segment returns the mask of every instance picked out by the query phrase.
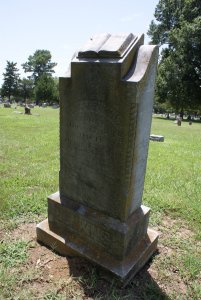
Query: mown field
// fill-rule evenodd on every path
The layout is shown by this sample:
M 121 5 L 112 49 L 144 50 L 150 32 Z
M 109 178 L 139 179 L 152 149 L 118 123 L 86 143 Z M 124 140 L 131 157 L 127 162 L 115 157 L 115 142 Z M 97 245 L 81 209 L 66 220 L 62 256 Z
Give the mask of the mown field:
M 138 274 L 126 288 L 122 289 L 116 286 L 116 283 L 108 283 L 102 277 L 99 269 L 80 258 L 68 258 L 62 257 L 42 245 L 38 244 L 35 238 L 35 227 L 37 223 L 47 217 L 47 196 L 58 190 L 59 154 L 59 109 L 45 108 L 32 108 L 32 115 L 23 115 L 23 108 L 14 109 L 0 107 L 0 262 L 0 299 L 106 299 L 201 299 L 200 273 L 201 267 L 200 261 L 201 253 L 200 236 L 201 228 L 200 224 L 201 208 L 201 123 L 195 122 L 190 127 L 187 122 L 182 122 L 182 126 L 178 127 L 173 121 L 154 117 L 151 132 L 165 136 L 165 143 L 150 142 L 148 162 L 143 199 L 143 203 L 152 209 L 150 225 L 160 233 L 158 251 L 151 260 Z

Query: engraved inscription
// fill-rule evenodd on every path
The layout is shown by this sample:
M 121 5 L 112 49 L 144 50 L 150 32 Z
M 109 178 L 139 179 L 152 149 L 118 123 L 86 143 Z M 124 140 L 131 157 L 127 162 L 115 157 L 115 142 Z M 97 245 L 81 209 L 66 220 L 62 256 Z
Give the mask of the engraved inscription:
M 68 229 L 73 232 L 80 236 L 82 239 L 84 235 L 86 237 L 85 238 L 102 247 L 107 248 L 112 246 L 113 249 L 118 249 L 119 245 L 119 240 L 117 235 L 114 235 L 112 231 L 110 233 L 106 228 L 100 227 L 99 227 L 95 224 L 91 223 L 90 221 L 85 219 L 85 218 L 78 215 L 69 210 L 69 212 L 65 211 L 65 219 L 63 214 L 61 214 L 60 210 L 55 210 L 54 215 L 55 219 L 63 224 L 65 224 Z
M 123 218 L 125 204 L 129 193 L 129 187 L 132 169 L 132 159 L 136 106 L 132 104 L 126 89 L 122 94 L 122 87 L 118 80 L 114 79 L 116 73 L 108 73 L 108 70 L 103 70 L 101 64 L 97 65 L 87 64 L 88 70 L 80 65 L 75 73 L 77 77 L 72 80 L 72 90 L 66 100 L 66 119 L 63 119 L 63 126 L 66 130 L 62 132 L 60 183 L 63 195 L 73 200 L 93 208 L 106 212 L 112 209 L 112 215 L 116 217 Z M 103 77 L 107 72 L 107 78 Z M 80 82 L 80 75 L 82 79 Z

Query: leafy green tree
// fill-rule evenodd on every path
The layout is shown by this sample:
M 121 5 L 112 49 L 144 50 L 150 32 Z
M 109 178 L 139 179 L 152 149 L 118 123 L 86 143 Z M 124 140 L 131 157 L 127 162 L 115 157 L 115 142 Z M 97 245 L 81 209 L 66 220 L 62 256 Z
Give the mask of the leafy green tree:
M 29 56 L 28 59 L 28 61 L 23 64 L 22 65 L 23 68 L 25 72 L 29 72 L 32 73 L 31 77 L 34 81 L 35 84 L 40 77 L 45 74 L 51 76 L 54 71 L 53 69 L 57 64 L 53 62 L 51 62 L 51 55 L 50 51 L 46 50 L 36 50 L 34 54 Z
M 55 89 L 56 91 L 55 83 L 54 79 L 50 76 L 46 74 L 44 74 L 40 76 L 40 77 L 37 81 L 35 88 L 35 96 L 37 105 L 40 102 L 50 102 L 56 100 L 55 97 Z
M 6 70 L 3 74 L 4 77 L 1 92 L 2 97 L 7 96 L 10 102 L 11 99 L 11 96 L 15 96 L 17 93 L 17 89 L 18 85 L 19 75 L 18 71 L 19 71 L 16 66 L 17 66 L 17 63 L 7 61 L 7 65 L 5 69 Z
M 54 79 L 54 95 L 53 99 L 55 102 L 59 102 L 59 78 L 57 77 L 52 78 Z
M 160 45 L 165 45 L 165 48 L 161 52 L 161 57 L 158 69 L 158 75 L 156 83 L 156 100 L 161 103 L 166 102 L 168 103 L 178 111 L 197 109 L 201 108 L 201 99 L 200 95 L 201 89 L 201 2 L 197 0 L 160 0 L 156 7 L 154 16 L 155 16 L 157 22 L 152 21 L 149 28 L 148 34 L 151 38 L 152 43 L 156 43 Z
M 32 97 L 34 90 L 34 85 L 33 80 L 25 78 L 19 80 L 18 91 L 18 95 L 22 97 L 23 97 L 24 101 L 26 101 L 26 99 L 30 99 Z

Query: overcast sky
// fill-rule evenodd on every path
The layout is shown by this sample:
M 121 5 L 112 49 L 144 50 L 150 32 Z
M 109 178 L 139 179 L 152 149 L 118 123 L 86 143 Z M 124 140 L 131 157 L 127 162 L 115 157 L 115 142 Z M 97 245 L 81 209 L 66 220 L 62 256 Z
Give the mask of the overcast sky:
M 52 61 L 58 64 L 55 68 L 55 76 L 63 76 L 67 69 L 72 56 L 75 51 L 82 47 L 85 42 L 94 34 L 107 32 L 112 33 L 131 32 L 135 34 L 147 32 L 150 23 L 153 18 L 154 10 L 159 0 L 82 0 L 0 0 L 0 86 L 2 83 L 3 78 L 2 74 L 5 70 L 6 64 L 6 60 L 16 62 L 22 76 L 24 76 L 21 66 L 21 64 L 27 61 L 28 56 L 33 54 L 37 49 L 45 49 L 50 51 L 52 55 Z

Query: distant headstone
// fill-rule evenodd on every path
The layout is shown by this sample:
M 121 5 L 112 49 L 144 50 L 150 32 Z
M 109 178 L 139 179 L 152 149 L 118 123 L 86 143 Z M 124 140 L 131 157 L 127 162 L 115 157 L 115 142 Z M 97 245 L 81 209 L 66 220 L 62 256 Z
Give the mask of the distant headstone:
M 25 105 L 25 114 L 31 115 L 31 111 L 30 107 L 26 104 Z
M 178 115 L 176 118 L 176 122 L 178 126 L 182 126 L 181 125 L 182 118 Z
M 106 34 L 93 37 L 77 54 L 71 62 L 71 73 L 66 77 L 60 78 L 60 175 L 59 192 L 48 196 L 48 219 L 37 225 L 37 239 L 50 246 L 54 243 L 54 249 L 63 254 L 75 253 L 81 255 L 103 267 L 125 284 L 145 264 L 156 249 L 157 245 L 158 233 L 148 228 L 148 224 L 150 209 L 142 205 L 142 198 L 149 140 L 152 115 L 154 86 L 158 56 L 158 46 L 143 45 L 143 36 L 137 37 L 132 34 L 123 34 L 115 35 Z
M 11 108 L 11 104 L 9 103 L 4 103 L 4 107 L 7 108 Z
M 59 108 L 59 104 L 54 104 L 53 103 L 52 108 L 55 109 Z
M 150 140 L 154 141 L 163 142 L 164 142 L 164 136 L 151 134 L 150 136 Z
M 188 115 L 187 119 L 189 123 L 189 125 L 192 125 L 192 119 L 191 115 Z
M 41 107 L 44 108 L 48 106 L 48 104 L 46 103 L 42 103 Z

